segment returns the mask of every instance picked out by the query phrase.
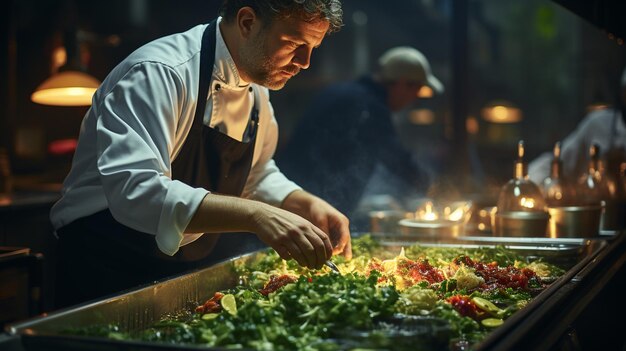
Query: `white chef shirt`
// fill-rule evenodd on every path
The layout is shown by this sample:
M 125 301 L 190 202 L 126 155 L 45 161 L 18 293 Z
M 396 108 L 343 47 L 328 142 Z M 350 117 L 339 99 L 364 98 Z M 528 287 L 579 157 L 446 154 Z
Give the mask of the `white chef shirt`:
M 576 179 L 586 171 L 589 159 L 589 149 L 594 144 L 598 144 L 601 158 L 610 148 L 619 148 L 626 149 L 626 126 L 623 121 L 620 111 L 613 109 L 603 109 L 589 113 L 579 124 L 575 131 L 566 137 L 561 144 L 561 159 L 563 163 L 563 174 L 571 179 Z M 552 152 L 545 152 L 530 163 L 528 169 L 529 179 L 538 184 L 542 184 L 544 179 L 550 175 L 551 163 L 553 157 Z
M 199 25 L 185 32 L 158 39 L 139 48 L 112 70 L 94 95 L 91 106 L 82 122 L 78 144 L 71 170 L 63 184 L 62 197 L 51 209 L 51 221 L 56 229 L 68 224 L 75 220 L 108 208 L 118 222 L 133 229 L 155 235 L 159 249 L 169 255 L 175 254 L 179 247 L 195 240 L 202 234 L 183 234 L 184 230 L 208 191 L 202 188 L 195 188 L 172 178 L 172 163 L 176 158 L 191 128 L 197 101 L 199 78 L 201 39 L 207 25 Z M 242 80 L 217 26 L 215 60 L 204 119 L 204 123 L 241 141 L 249 121 L 254 95 L 248 89 L 250 84 Z M 272 159 L 278 139 L 278 128 L 266 88 L 252 84 L 258 92 L 259 123 L 251 170 L 242 197 L 263 201 L 278 206 L 289 193 L 300 188 L 281 173 Z

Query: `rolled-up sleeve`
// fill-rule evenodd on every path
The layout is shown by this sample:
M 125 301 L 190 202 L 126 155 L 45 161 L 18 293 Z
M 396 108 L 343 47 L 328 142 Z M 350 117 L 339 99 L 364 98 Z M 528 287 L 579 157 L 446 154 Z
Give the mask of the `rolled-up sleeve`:
M 297 184 L 291 181 L 282 173 L 280 171 L 273 160 L 269 160 L 255 171 L 252 175 L 251 181 L 249 185 L 251 189 L 250 189 L 248 194 L 244 193 L 244 196 L 253 199 L 265 202 L 279 207 L 286 197 L 293 191 L 301 189 Z
M 208 191 L 201 188 L 194 188 L 179 181 L 171 179 L 171 158 L 177 123 L 185 100 L 185 88 L 180 77 L 171 67 L 158 63 L 144 62 L 133 66 L 107 95 L 99 108 L 97 127 L 97 166 L 111 213 L 118 222 L 136 230 L 155 235 L 159 249 L 169 255 L 175 254 L 183 238 L 183 233 L 200 203 Z

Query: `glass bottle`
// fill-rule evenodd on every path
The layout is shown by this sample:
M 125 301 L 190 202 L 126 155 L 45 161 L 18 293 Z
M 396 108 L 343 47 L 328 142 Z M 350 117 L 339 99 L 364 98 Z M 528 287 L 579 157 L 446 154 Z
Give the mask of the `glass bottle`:
M 514 177 L 505 184 L 502 188 L 499 195 L 497 206 L 499 213 L 523 211 L 524 212 L 546 212 L 546 203 L 539 187 L 528 178 L 527 164 L 524 160 L 524 141 L 519 141 L 517 150 L 518 152 L 518 157 L 514 164 Z
M 582 205 L 597 205 L 601 204 L 610 197 L 609 185 L 606 178 L 603 174 L 602 169 L 602 164 L 600 160 L 600 149 L 597 144 L 593 144 L 589 150 L 589 160 L 587 170 L 579 179 L 578 183 L 579 185 L 577 193 L 578 203 Z
M 529 180 L 527 170 L 527 165 L 524 161 L 524 142 L 520 141 L 517 149 L 518 153 L 518 157 L 514 165 L 514 177 L 503 186 L 500 192 L 497 205 L 497 210 L 494 217 L 494 233 L 497 236 L 531 237 L 544 237 L 547 232 L 547 226 L 549 217 L 546 204 L 542 193 L 538 185 Z
M 553 151 L 553 159 L 551 163 L 551 170 L 550 174 L 543 182 L 543 194 L 547 204 L 550 207 L 562 207 L 574 205 L 576 200 L 576 193 L 573 184 L 562 173 L 563 164 L 560 156 L 561 150 L 561 146 L 560 142 L 556 142 Z

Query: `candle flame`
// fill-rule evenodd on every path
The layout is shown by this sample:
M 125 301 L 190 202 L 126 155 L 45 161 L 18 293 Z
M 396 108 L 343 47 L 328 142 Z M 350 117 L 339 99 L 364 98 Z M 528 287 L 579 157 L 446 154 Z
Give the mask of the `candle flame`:
M 463 204 L 455 203 L 441 208 L 437 208 L 432 201 L 429 201 L 424 203 L 421 207 L 416 210 L 415 215 L 415 219 L 423 221 L 432 221 L 443 220 L 455 222 L 462 222 L 466 217 L 470 208 L 468 204 L 464 203 Z
M 416 211 L 416 218 L 427 221 L 432 221 L 437 220 L 439 216 L 438 215 L 433 209 L 433 203 L 429 201 L 424 205 L 424 209 Z

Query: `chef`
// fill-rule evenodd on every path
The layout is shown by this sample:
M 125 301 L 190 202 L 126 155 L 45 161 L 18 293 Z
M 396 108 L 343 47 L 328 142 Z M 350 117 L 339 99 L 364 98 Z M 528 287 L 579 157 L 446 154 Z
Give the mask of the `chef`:
M 605 171 L 614 176 L 619 176 L 619 168 L 622 162 L 626 162 L 626 68 L 622 68 L 619 84 L 616 88 L 616 100 L 614 106 L 594 110 L 587 114 L 579 123 L 575 130 L 563 139 L 561 151 L 561 159 L 563 163 L 563 171 L 566 176 L 576 180 L 588 169 L 590 147 L 595 144 L 599 146 L 600 157 L 607 162 Z M 528 164 L 528 170 L 529 178 L 537 184 L 542 184 L 545 178 L 549 176 L 553 157 L 553 152 L 545 152 Z
M 58 237 L 57 308 L 117 292 L 214 262 L 216 257 L 235 255 L 245 245 L 246 237 L 241 232 L 253 233 L 262 242 L 270 246 L 284 259 L 293 259 L 303 266 L 319 268 L 334 254 L 351 255 L 348 219 L 325 201 L 303 190 L 284 176 L 272 159 L 277 143 L 278 129 L 267 89 L 279 90 L 301 70 L 309 67 L 312 51 L 320 45 L 326 35 L 340 28 L 342 12 L 340 0 L 253 0 L 243 1 L 224 0 L 218 18 L 207 25 L 199 25 L 185 32 L 158 39 L 138 49 L 112 70 L 94 95 L 92 104 L 83 121 L 71 170 L 63 185 L 62 197 L 51 209 L 51 219 Z

